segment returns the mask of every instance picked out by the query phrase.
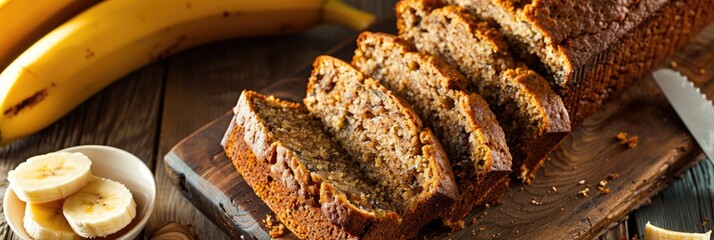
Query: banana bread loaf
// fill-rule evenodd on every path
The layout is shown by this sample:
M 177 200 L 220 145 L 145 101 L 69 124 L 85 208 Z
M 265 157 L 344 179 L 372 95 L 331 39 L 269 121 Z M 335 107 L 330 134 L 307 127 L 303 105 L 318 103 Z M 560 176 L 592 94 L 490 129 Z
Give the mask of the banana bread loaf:
M 630 0 L 626 1 L 604 0 L 534 0 L 530 1 L 508 0 L 444 0 L 448 3 L 462 6 L 479 18 L 495 22 L 500 31 L 519 55 L 534 69 L 542 69 L 569 111 L 572 125 L 576 126 L 596 110 L 611 95 L 619 91 L 641 77 L 659 64 L 677 48 L 687 42 L 707 24 L 714 20 L 714 0 Z
M 409 105 L 382 86 L 379 82 L 367 77 L 347 63 L 329 56 L 319 56 L 314 63 L 304 102 L 310 112 L 322 120 L 325 127 L 357 162 L 365 169 L 364 175 L 378 180 L 377 185 L 393 190 L 385 193 L 387 199 L 391 199 L 397 212 L 403 219 L 385 218 L 372 224 L 370 229 L 361 237 L 369 238 L 376 237 L 384 239 L 408 238 L 416 236 L 418 229 L 435 217 L 440 212 L 450 206 L 458 196 L 457 189 L 448 159 L 439 142 L 430 130 L 424 127 L 420 119 Z
M 570 131 L 570 124 L 568 115 L 559 96 L 554 93 L 545 79 L 512 58 L 499 32 L 489 26 L 488 22 L 478 21 L 460 7 L 452 6 L 441 6 L 438 1 L 420 0 L 402 0 L 396 5 L 397 21 L 400 37 L 413 42 L 418 49 L 440 57 L 459 69 L 469 79 L 473 89 L 486 99 L 497 118 L 506 135 L 508 146 L 513 158 L 513 168 L 519 178 L 528 183 L 532 179 L 532 175 L 549 153 Z
M 226 154 L 233 160 L 234 165 L 255 192 L 273 211 L 281 222 L 300 238 L 319 239 L 334 239 L 359 238 L 364 232 L 376 228 L 370 223 L 399 219 L 395 210 L 400 203 L 387 198 L 386 192 L 395 191 L 379 184 L 379 180 L 372 178 L 365 174 L 362 166 L 352 159 L 346 153 L 323 128 L 320 121 L 312 117 L 302 105 L 283 101 L 244 90 L 234 110 L 235 116 L 223 142 Z
M 363 32 L 357 39 L 357 46 L 352 62 L 355 67 L 367 75 L 379 81 L 398 96 L 408 101 L 426 124 L 433 129 L 447 153 L 459 190 L 460 198 L 449 211 L 444 211 L 439 215 L 447 225 L 454 226 L 464 225 L 459 223 L 470 211 L 473 207 L 480 204 L 488 190 L 510 173 L 511 157 L 506 144 L 505 136 L 495 117 L 482 97 L 475 93 L 466 92 L 466 80 L 461 73 L 438 58 L 428 54 L 415 52 L 411 45 L 393 35 L 382 33 Z

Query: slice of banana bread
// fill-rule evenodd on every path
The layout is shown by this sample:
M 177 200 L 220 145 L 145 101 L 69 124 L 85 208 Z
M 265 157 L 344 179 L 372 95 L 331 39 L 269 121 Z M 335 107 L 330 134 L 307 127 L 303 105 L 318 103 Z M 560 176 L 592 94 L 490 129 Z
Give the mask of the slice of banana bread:
M 408 101 L 426 124 L 433 129 L 447 153 L 461 196 L 449 211 L 444 211 L 440 216 L 448 226 L 464 225 L 458 223 L 468 214 L 473 207 L 481 203 L 489 189 L 510 173 L 511 159 L 503 131 L 486 103 L 480 95 L 466 91 L 467 80 L 455 69 L 440 59 L 428 54 L 415 52 L 411 45 L 393 35 L 382 33 L 363 32 L 357 39 L 357 47 L 352 63 L 357 69 L 379 81 L 398 96 Z
M 392 232 L 371 231 L 364 237 L 372 237 L 372 233 L 391 236 L 383 239 L 407 238 L 416 236 L 417 230 L 452 204 L 458 196 L 457 187 L 455 183 L 448 159 L 438 140 L 428 128 L 423 127 L 420 119 L 409 105 L 382 86 L 379 82 L 367 77 L 347 63 L 329 56 L 320 56 L 315 61 L 313 70 L 307 88 L 307 95 L 304 102 L 310 112 L 320 118 L 328 130 L 341 144 L 364 168 L 367 176 L 378 180 L 378 185 L 393 190 L 386 193 L 388 199 L 395 204 L 396 210 L 403 218 L 400 222 L 387 219 L 371 225 L 392 231 Z
M 473 89 L 484 97 L 497 117 L 500 124 L 506 134 L 508 145 L 513 158 L 513 168 L 519 178 L 526 182 L 532 180 L 532 175 L 549 153 L 570 131 L 570 124 L 568 115 L 559 96 L 554 93 L 545 79 L 512 58 L 499 32 L 489 26 L 487 22 L 478 21 L 459 6 L 441 6 L 439 1 L 423 0 L 402 0 L 396 5 L 397 25 L 401 37 L 414 43 L 418 49 L 440 57 L 459 69 L 471 82 Z
M 386 193 L 394 191 L 368 175 L 358 162 L 349 157 L 345 150 L 324 130 L 320 121 L 309 115 L 304 106 L 268 97 L 249 91 L 244 91 L 234 109 L 235 116 L 227 132 L 223 142 L 226 154 L 233 160 L 234 165 L 254 191 L 273 211 L 281 222 L 300 238 L 317 239 L 335 239 L 358 238 L 368 231 L 380 231 L 372 224 L 385 221 L 397 221 L 399 217 L 396 210 L 401 203 L 388 198 Z

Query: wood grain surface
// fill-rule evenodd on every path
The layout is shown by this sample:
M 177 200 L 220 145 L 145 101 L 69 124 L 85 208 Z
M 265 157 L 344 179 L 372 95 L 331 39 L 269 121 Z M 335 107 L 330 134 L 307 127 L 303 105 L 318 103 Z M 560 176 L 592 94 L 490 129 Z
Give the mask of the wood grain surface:
M 648 206 L 639 209 L 633 213 L 638 232 L 643 232 L 646 223 L 650 221 L 653 225 L 677 231 L 702 233 L 713 229 L 714 213 L 714 165 L 708 159 L 702 161 L 682 176 L 682 178 L 656 196 L 652 198 L 650 202 L 646 202 Z M 677 204 L 667 204 L 675 201 Z
M 702 159 L 702 153 L 651 78 L 645 77 L 613 99 L 576 129 L 553 153 L 531 186 L 513 185 L 503 198 L 503 205 L 476 210 L 467 218 L 464 229 L 452 232 L 433 223 L 422 230 L 421 236 L 437 239 L 481 238 L 518 239 L 588 239 L 600 236 L 611 237 L 628 236 L 627 226 L 619 223 L 627 219 L 627 215 L 674 181 L 679 176 Z M 214 219 L 232 237 L 253 237 L 260 239 L 267 237 L 267 229 L 262 221 L 270 211 L 256 196 L 232 167 L 230 160 L 225 157 L 219 144 L 231 117 L 229 112 L 187 138 L 166 155 L 165 160 L 172 179 L 199 209 Z M 673 62 L 710 96 L 714 95 L 712 71 L 708 71 L 698 63 L 714 62 L 712 54 L 714 27 L 709 27 L 687 48 L 679 51 L 667 63 Z M 306 78 L 280 79 L 260 92 L 298 101 L 303 97 Z M 620 131 L 639 136 L 637 147 L 631 150 L 614 138 Z M 335 55 L 344 58 L 355 48 L 351 44 L 346 44 L 335 50 Z M 608 180 L 602 189 L 598 188 L 603 180 Z M 288 233 L 281 238 L 294 238 Z M 615 230 L 605 234 L 613 226 Z M 706 211 L 708 204 L 701 210 Z M 587 194 L 582 193 L 587 188 Z

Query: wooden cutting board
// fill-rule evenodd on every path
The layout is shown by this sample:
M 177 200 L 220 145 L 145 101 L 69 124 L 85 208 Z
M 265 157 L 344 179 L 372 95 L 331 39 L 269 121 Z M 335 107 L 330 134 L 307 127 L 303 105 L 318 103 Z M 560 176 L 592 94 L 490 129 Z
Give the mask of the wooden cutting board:
M 551 155 L 530 186 L 514 184 L 502 198 L 503 204 L 473 211 L 465 220 L 466 224 L 461 231 L 451 232 L 433 223 L 421 230 L 421 235 L 430 239 L 487 238 L 514 239 L 582 239 L 593 238 L 601 234 L 673 181 L 678 176 L 702 159 L 703 155 L 649 75 L 638 81 L 614 98 L 572 132 Z M 220 142 L 231 118 L 228 112 L 178 143 L 165 157 L 166 167 L 173 182 L 190 201 L 230 236 L 237 239 L 265 239 L 270 237 L 264 220 L 271 211 L 253 192 L 236 171 L 220 146 Z M 676 53 L 667 63 L 686 75 L 709 96 L 714 96 L 714 71 L 705 71 L 706 65 L 714 63 L 714 25 L 704 30 L 692 44 Z M 310 65 L 296 72 L 295 78 L 277 80 L 270 87 L 258 91 L 294 101 L 302 100 Z M 332 50 L 331 55 L 349 60 L 355 47 L 352 39 Z M 620 131 L 638 136 L 637 148 L 630 149 L 614 138 Z M 375 31 L 394 32 L 393 24 L 381 24 L 371 30 Z M 597 189 L 600 181 L 609 179 L 604 187 L 609 193 Z M 292 239 L 296 237 L 288 232 L 279 238 Z M 587 196 L 581 192 L 588 188 Z M 618 174 L 616 179 L 607 178 Z

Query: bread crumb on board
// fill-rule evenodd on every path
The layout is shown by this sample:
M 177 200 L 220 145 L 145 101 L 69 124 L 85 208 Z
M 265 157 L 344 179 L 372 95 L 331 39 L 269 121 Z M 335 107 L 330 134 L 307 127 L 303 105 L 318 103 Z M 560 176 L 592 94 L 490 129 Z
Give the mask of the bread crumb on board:
M 606 188 L 607 183 L 608 183 L 606 179 L 600 181 L 598 187 L 596 188 L 604 194 L 606 194 L 610 193 L 610 189 L 608 188 Z
M 282 235 L 285 233 L 285 229 L 284 225 L 273 218 L 271 214 L 266 214 L 266 218 L 262 221 L 266 226 L 269 230 L 269 235 L 274 238 Z
M 590 189 L 588 188 L 590 187 L 585 187 L 585 188 L 579 191 L 578 194 L 583 196 L 585 197 L 589 197 L 588 193 Z
M 615 137 L 621 144 L 625 145 L 629 148 L 632 149 L 636 148 L 638 141 L 638 137 L 639 136 L 635 135 L 628 136 L 629 134 L 625 132 L 619 132 Z

